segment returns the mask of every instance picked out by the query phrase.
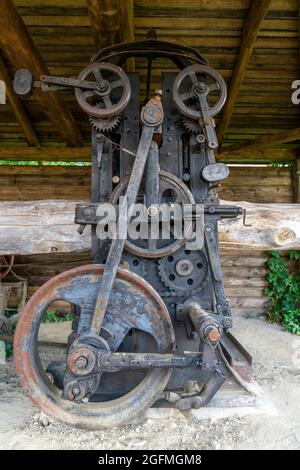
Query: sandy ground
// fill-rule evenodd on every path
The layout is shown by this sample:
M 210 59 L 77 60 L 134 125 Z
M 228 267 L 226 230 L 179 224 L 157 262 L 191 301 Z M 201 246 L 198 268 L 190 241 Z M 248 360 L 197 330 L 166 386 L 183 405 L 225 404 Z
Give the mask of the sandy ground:
M 148 419 L 138 423 L 110 430 L 91 432 L 68 428 L 49 420 L 35 409 L 21 391 L 11 361 L 6 366 L 0 366 L 0 449 L 96 449 L 100 450 L 119 449 L 148 449 L 152 450 L 183 449 L 300 449 L 300 339 L 285 332 L 279 326 L 267 324 L 263 319 L 250 319 L 236 318 L 233 332 L 254 357 L 255 378 L 275 406 L 277 414 L 203 420 L 199 421 L 192 417 L 180 415 L 161 419 Z

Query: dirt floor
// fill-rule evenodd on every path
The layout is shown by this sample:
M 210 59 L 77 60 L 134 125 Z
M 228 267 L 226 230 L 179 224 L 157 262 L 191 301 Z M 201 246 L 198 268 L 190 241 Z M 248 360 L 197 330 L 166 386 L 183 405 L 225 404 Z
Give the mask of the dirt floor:
M 6 365 L 0 367 L 0 449 L 96 449 L 100 450 L 119 449 L 147 449 L 151 450 L 184 449 L 300 449 L 300 339 L 285 332 L 279 326 L 267 324 L 263 319 L 252 319 L 236 318 L 233 332 L 254 357 L 255 378 L 274 404 L 277 413 L 272 414 L 222 419 L 197 420 L 191 416 L 177 415 L 163 419 L 148 419 L 137 424 L 124 426 L 116 429 L 91 432 L 68 428 L 49 420 L 35 409 L 21 391 L 11 361 Z

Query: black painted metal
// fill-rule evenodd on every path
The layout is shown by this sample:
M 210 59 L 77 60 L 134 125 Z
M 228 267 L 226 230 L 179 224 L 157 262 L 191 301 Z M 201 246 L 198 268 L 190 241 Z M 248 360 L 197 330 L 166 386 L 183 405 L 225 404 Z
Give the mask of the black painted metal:
M 110 100 L 106 102 L 105 117 L 101 116 L 101 100 L 92 102 L 92 185 L 91 202 L 76 207 L 75 222 L 80 224 L 80 234 L 86 225 L 92 225 L 92 255 L 95 261 L 104 265 L 82 267 L 65 273 L 43 288 L 44 305 L 38 292 L 26 314 L 32 317 L 34 326 L 28 335 L 28 322 L 21 324 L 16 342 L 22 341 L 22 350 L 17 350 L 18 366 L 21 370 L 24 352 L 35 350 L 37 334 L 33 333 L 41 320 L 42 312 L 56 297 L 70 302 L 74 307 L 73 331 L 69 338 L 66 364 L 56 362 L 48 366 L 48 373 L 53 374 L 55 386 L 63 390 L 63 398 L 73 401 L 109 401 L 109 415 L 99 407 L 98 415 L 107 426 L 122 422 L 159 398 L 165 388 L 165 398 L 171 400 L 170 391 L 177 396 L 177 406 L 181 409 L 203 406 L 212 398 L 224 381 L 225 366 L 217 348 L 220 342 L 229 351 L 228 356 L 246 358 L 245 350 L 238 355 L 238 345 L 228 333 L 232 319 L 222 280 L 218 239 L 218 221 L 224 218 L 235 218 L 243 213 L 240 207 L 221 205 L 213 185 L 217 179 L 228 176 L 228 169 L 215 163 L 213 148 L 218 146 L 209 95 L 211 90 L 221 90 L 223 103 L 226 92 L 223 81 L 216 72 L 209 68 L 205 59 L 194 49 L 152 40 L 114 46 L 102 50 L 92 59 L 97 63 L 87 68 L 97 71 L 104 60 L 120 66 L 128 57 L 143 56 L 154 66 L 156 57 L 168 57 L 182 70 L 179 75 L 168 73 L 162 74 L 162 87 L 140 112 L 141 105 L 139 76 L 135 73 L 126 75 L 126 89 L 131 90 L 131 99 L 121 103 L 122 114 L 109 115 Z M 117 205 L 121 194 L 127 196 L 117 208 L 119 217 L 116 230 L 127 215 L 127 209 L 136 202 L 146 203 L 149 218 L 156 216 L 151 210 L 156 204 L 178 202 L 192 204 L 191 225 L 196 221 L 196 204 L 203 204 L 204 220 L 204 246 L 200 249 L 191 251 L 184 243 L 175 243 L 175 239 L 153 241 L 148 239 L 135 242 L 116 237 L 102 242 L 97 236 L 96 227 L 98 222 L 97 207 L 110 201 Z M 61 77 L 45 77 L 43 83 L 77 88 L 77 96 L 98 85 L 86 83 L 81 76 L 80 80 Z M 23 71 L 17 77 L 19 84 L 16 88 L 25 93 L 32 89 L 32 77 Z M 97 427 L 95 423 L 82 413 L 82 420 L 77 417 L 78 409 L 65 416 L 66 421 Z M 46 389 L 41 379 L 32 389 L 32 399 Z M 192 77 L 190 89 L 177 89 L 186 77 Z M 207 86 L 202 72 L 217 81 Z M 109 400 L 125 396 L 119 407 Z M 33 360 L 32 369 L 38 372 L 38 366 Z M 244 360 L 242 368 L 247 368 L 249 360 Z M 26 385 L 30 388 L 33 383 L 29 378 Z M 109 98 L 116 98 L 114 88 Z M 136 393 L 126 394 L 136 386 Z M 142 383 L 149 383 L 149 387 L 143 389 Z M 143 390 L 143 399 L 137 390 Z

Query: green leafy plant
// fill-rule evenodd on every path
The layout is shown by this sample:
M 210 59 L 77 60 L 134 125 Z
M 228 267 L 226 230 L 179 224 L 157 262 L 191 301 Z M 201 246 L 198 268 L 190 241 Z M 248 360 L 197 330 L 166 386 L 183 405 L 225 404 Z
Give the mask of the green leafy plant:
M 72 314 L 69 312 L 66 313 L 62 315 L 61 316 L 58 312 L 49 310 L 50 311 L 47 311 L 42 320 L 43 323 L 55 323 L 67 321 L 71 321 L 72 319 Z
M 279 252 L 276 251 L 271 253 L 267 264 L 268 264 L 269 271 L 267 275 L 268 287 L 265 292 L 265 294 L 268 298 L 268 311 L 267 315 L 269 320 L 275 322 L 282 324 L 285 329 L 293 334 L 300 335 L 300 274 L 294 274 L 290 273 L 287 264 L 287 260 L 283 258 Z M 289 251 L 289 260 L 300 260 L 300 251 Z
M 73 318 L 71 312 L 68 312 L 63 314 L 59 314 L 59 312 L 58 312 L 50 310 L 45 313 L 42 320 L 42 323 L 58 323 L 67 321 L 71 321 Z M 13 344 L 9 341 L 5 341 L 6 356 L 9 357 L 12 355 L 13 349 Z M 11 310 L 7 310 L 5 311 L 5 315 L 8 319 L 9 318 L 18 312 L 16 311 Z M 15 330 L 16 326 L 14 323 L 13 327 L 13 331 Z

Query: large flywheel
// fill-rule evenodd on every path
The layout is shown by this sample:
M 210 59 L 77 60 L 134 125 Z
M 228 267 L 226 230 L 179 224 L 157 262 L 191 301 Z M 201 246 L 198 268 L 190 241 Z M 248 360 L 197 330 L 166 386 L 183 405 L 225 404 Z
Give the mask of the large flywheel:
M 78 334 L 86 329 L 94 309 L 97 293 L 97 287 L 104 268 L 102 265 L 87 265 L 63 273 L 51 279 L 34 294 L 26 306 L 17 327 L 14 344 L 15 356 L 15 365 L 23 388 L 34 403 L 46 414 L 65 423 L 92 429 L 115 426 L 125 422 L 139 414 L 157 400 L 163 391 L 170 377 L 170 368 L 153 367 L 143 370 L 139 383 L 133 382 L 133 389 L 112 397 L 101 395 L 101 385 L 106 383 L 105 374 L 98 374 L 98 388 L 94 395 L 78 400 L 78 390 L 73 389 L 74 396 L 70 398 L 70 381 L 66 392 L 63 385 L 63 375 L 67 367 L 65 360 L 46 362 L 40 353 L 38 338 L 40 326 L 44 315 L 53 302 L 58 299 L 66 301 L 75 307 L 77 314 L 73 322 L 73 332 L 66 341 L 69 351 Z M 132 343 L 132 336 L 143 335 L 149 339 L 138 344 L 143 344 L 143 353 L 152 352 L 162 354 L 172 353 L 174 348 L 174 333 L 172 323 L 167 308 L 156 291 L 140 277 L 124 269 L 119 269 L 99 339 L 108 350 L 127 352 L 132 350 L 126 346 Z M 77 381 L 77 389 L 86 386 L 86 382 L 95 380 L 95 374 Z M 54 374 L 49 373 L 54 364 L 58 365 L 62 377 L 53 379 Z M 116 385 L 118 372 L 112 370 L 111 373 L 106 373 Z M 134 346 L 136 352 L 138 340 Z

